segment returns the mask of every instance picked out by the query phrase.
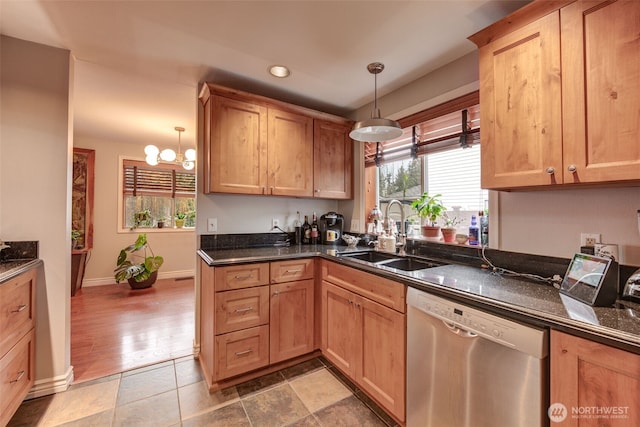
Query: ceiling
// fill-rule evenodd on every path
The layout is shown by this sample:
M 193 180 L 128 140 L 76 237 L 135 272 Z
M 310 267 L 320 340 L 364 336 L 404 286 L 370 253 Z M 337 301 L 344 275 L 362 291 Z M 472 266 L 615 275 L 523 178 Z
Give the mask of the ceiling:
M 157 140 L 175 143 L 174 125 L 186 127 L 182 142 L 195 143 L 198 84 L 205 80 L 344 116 L 373 101 L 374 82 L 366 67 L 369 62 L 382 61 L 386 68 L 377 78 L 379 98 L 476 49 L 467 37 L 530 1 L 526 0 L 316 1 L 146 1 L 0 0 L 0 32 L 8 36 L 70 50 L 75 59 L 74 133 L 76 137 L 146 143 Z M 268 65 L 285 64 L 293 71 L 287 79 L 278 79 L 267 74 Z

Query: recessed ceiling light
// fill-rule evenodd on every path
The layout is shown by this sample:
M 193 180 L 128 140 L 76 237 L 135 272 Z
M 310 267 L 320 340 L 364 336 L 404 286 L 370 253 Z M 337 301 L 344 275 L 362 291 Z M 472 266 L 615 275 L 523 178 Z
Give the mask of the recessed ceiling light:
M 269 73 L 274 76 L 280 78 L 285 78 L 289 76 L 291 74 L 289 69 L 285 66 L 281 65 L 274 65 L 269 67 Z

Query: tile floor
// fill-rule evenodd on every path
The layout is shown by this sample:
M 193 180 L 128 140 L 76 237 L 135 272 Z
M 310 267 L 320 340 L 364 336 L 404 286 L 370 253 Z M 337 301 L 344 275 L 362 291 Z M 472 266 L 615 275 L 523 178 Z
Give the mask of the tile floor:
M 287 426 L 325 426 L 329 427 L 372 426 L 388 427 L 397 425 L 391 419 L 338 372 L 324 358 L 317 358 L 212 394 L 208 392 L 199 369 L 198 362 L 191 357 L 185 357 L 71 386 L 66 392 L 27 401 L 22 404 L 8 426 L 83 426 L 154 426 L 272 427 Z

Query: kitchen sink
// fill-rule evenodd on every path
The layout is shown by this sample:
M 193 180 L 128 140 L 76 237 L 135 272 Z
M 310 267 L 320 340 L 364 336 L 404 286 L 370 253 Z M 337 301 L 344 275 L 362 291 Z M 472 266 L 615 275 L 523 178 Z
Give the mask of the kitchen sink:
M 356 259 L 372 263 L 376 263 L 384 261 L 394 260 L 398 258 L 394 254 L 372 251 L 367 251 L 365 252 L 361 252 L 343 253 L 339 255 L 342 257 Z
M 441 265 L 437 263 L 421 260 L 414 258 L 398 258 L 388 261 L 384 261 L 377 264 L 379 265 L 392 268 L 404 271 L 413 271 L 425 269 L 435 267 Z
M 420 270 L 439 266 L 443 264 L 418 258 L 401 256 L 389 253 L 373 251 L 368 251 L 364 252 L 350 252 L 342 253 L 338 256 L 356 260 L 364 261 L 380 267 L 386 267 L 406 272 Z

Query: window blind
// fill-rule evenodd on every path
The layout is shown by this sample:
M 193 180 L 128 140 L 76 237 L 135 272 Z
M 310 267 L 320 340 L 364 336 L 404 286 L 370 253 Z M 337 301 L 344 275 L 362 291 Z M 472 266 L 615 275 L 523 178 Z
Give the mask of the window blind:
M 403 129 L 402 135 L 395 139 L 379 143 L 365 142 L 365 168 L 388 162 L 411 158 L 413 156 L 424 154 L 460 143 L 460 137 L 466 134 L 466 142 L 470 145 L 479 142 L 480 118 L 479 97 L 477 91 L 455 99 L 407 117 L 398 121 Z M 467 118 L 465 131 L 462 124 L 463 110 L 466 110 Z
M 181 197 L 195 197 L 195 175 L 194 171 L 188 171 L 183 169 L 180 165 L 164 164 L 159 164 L 156 166 L 151 166 L 144 162 L 131 160 L 123 160 L 123 191 L 124 195 L 140 196 Z

